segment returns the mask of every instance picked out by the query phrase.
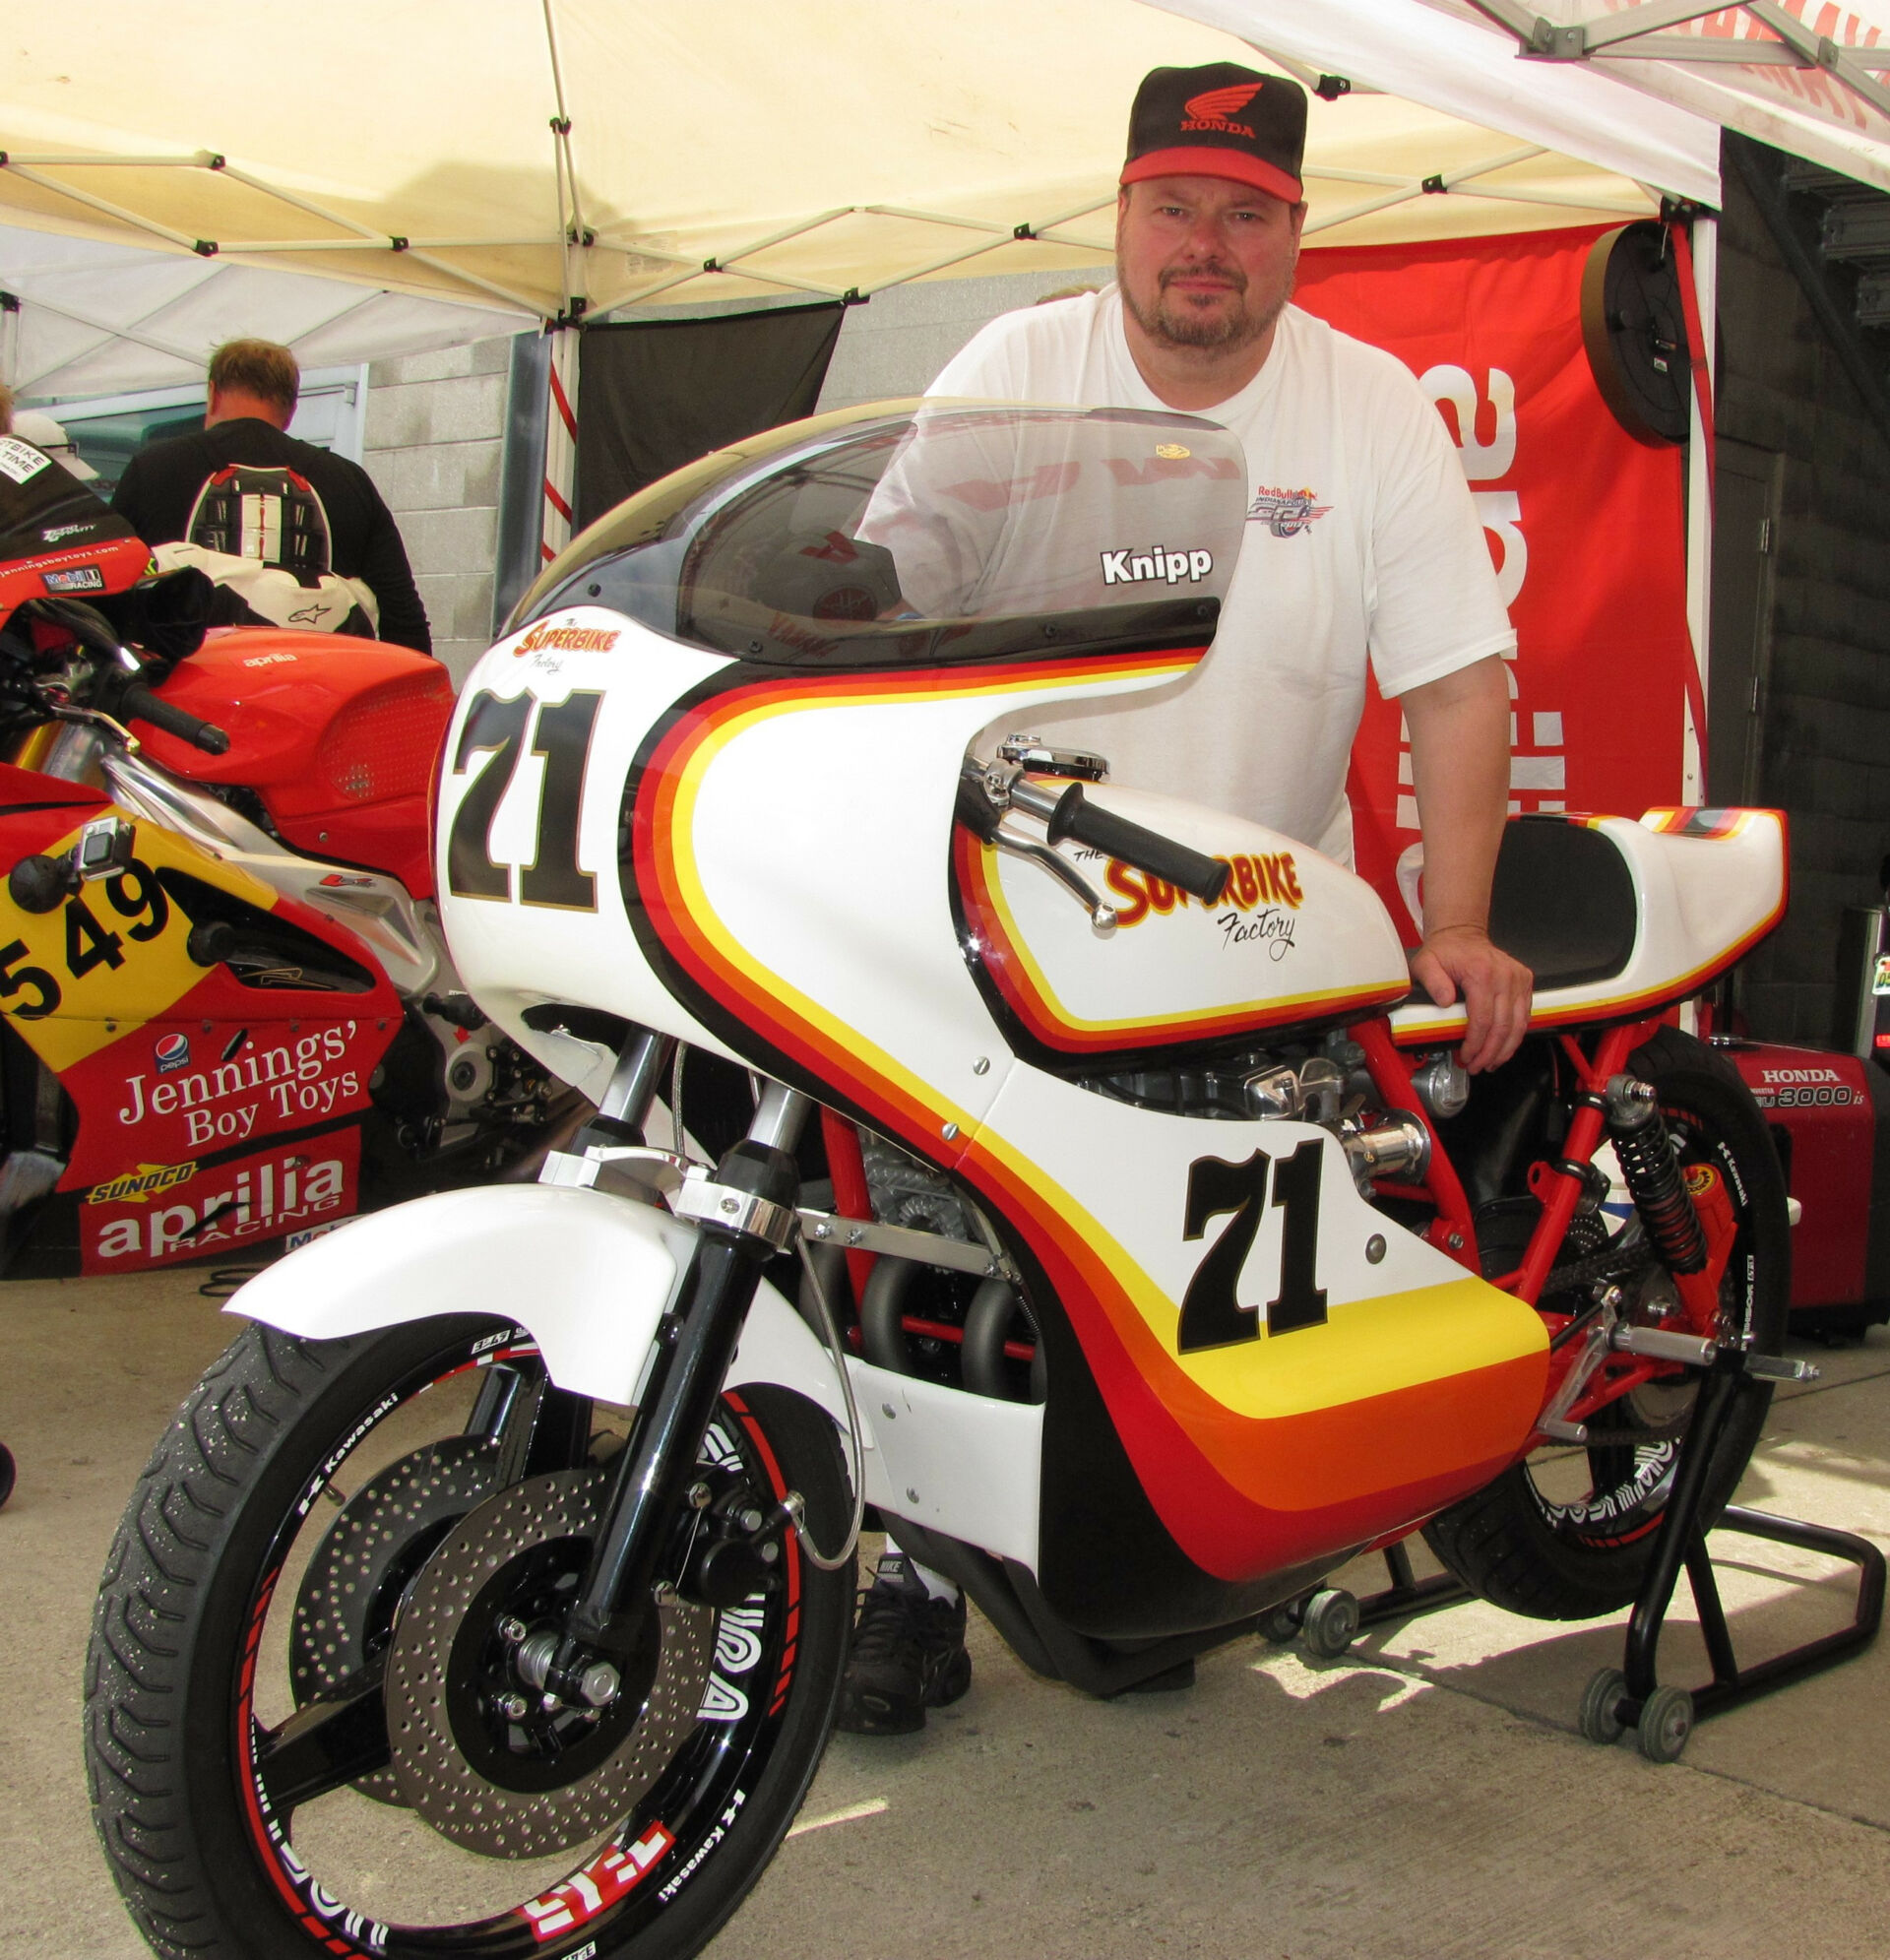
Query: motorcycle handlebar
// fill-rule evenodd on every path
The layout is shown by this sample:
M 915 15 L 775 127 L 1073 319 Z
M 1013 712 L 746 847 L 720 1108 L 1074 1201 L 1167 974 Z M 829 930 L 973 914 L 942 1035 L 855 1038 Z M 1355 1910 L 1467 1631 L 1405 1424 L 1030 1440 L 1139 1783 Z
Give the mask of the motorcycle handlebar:
M 119 692 L 115 713 L 123 720 L 139 720 L 173 735 L 212 755 L 223 755 L 230 747 L 230 737 L 224 730 L 163 700 L 138 681 L 130 680 Z
M 1171 884 L 1210 905 L 1221 899 L 1230 870 L 1226 863 L 1087 801 L 1081 784 L 1072 784 L 1060 797 L 1046 827 L 1052 845 L 1068 837 Z

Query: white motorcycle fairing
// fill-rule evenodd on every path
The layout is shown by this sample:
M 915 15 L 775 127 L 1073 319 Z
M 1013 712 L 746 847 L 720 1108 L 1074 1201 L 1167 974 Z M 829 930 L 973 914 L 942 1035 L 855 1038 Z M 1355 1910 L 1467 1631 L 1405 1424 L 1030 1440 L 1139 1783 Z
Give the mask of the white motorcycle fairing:
M 305 1339 L 351 1337 L 430 1317 L 483 1313 L 527 1329 L 555 1386 L 616 1406 L 634 1405 L 653 1350 L 653 1336 L 688 1269 L 695 1229 L 649 1205 L 589 1190 L 551 1185 L 504 1185 L 435 1194 L 351 1221 L 266 1269 L 233 1296 L 225 1310 Z M 982 1398 L 851 1361 L 867 1501 L 1036 1568 L 1042 1409 Z M 780 1385 L 814 1402 L 844 1430 L 848 1413 L 830 1358 L 797 1312 L 763 1280 L 724 1386 Z

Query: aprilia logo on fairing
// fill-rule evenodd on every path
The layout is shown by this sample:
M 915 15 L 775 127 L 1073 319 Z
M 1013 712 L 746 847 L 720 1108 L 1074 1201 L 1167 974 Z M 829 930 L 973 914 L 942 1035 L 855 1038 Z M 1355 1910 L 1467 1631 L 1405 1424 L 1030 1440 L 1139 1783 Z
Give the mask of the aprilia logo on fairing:
M 154 1261 L 174 1253 L 204 1250 L 232 1238 L 276 1236 L 291 1225 L 339 1210 L 348 1199 L 349 1164 L 335 1156 L 311 1163 L 306 1152 L 293 1152 L 255 1160 L 231 1173 L 228 1166 L 220 1174 L 204 1173 L 205 1185 L 227 1180 L 225 1188 L 202 1194 L 201 1212 L 192 1202 L 153 1207 L 146 1217 L 124 1217 L 103 1224 L 94 1252 L 101 1262 L 134 1256 Z M 141 1192 L 132 1201 L 145 1202 Z
M 1100 555 L 1105 587 L 1118 584 L 1159 582 L 1172 585 L 1184 580 L 1196 583 L 1213 571 L 1213 553 L 1205 549 L 1170 551 L 1159 545 L 1142 552 L 1130 547 L 1102 551 Z

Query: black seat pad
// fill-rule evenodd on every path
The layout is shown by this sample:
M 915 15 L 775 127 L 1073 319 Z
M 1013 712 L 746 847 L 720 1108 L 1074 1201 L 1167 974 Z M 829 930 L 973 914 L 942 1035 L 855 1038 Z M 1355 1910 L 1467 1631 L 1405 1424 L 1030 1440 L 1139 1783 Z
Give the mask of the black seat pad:
M 1637 907 L 1631 874 L 1623 855 L 1603 832 L 1551 815 L 1520 817 L 1506 825 L 1493 881 L 1490 935 L 1495 944 L 1532 969 L 1538 991 L 1590 984 L 1622 973 L 1633 951 L 1637 927 Z

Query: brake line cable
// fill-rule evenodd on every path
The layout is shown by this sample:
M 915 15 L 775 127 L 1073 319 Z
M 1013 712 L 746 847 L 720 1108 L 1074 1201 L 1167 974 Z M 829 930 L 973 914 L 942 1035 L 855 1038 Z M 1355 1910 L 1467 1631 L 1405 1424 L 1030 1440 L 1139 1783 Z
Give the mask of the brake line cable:
M 853 1498 L 852 1520 L 841 1551 L 833 1557 L 825 1556 L 817 1548 L 804 1519 L 805 1501 L 798 1491 L 789 1491 L 783 1502 L 791 1516 L 801 1550 L 820 1571 L 838 1571 L 853 1561 L 864 1516 L 864 1466 L 857 1409 L 838 1325 L 817 1259 L 803 1235 L 798 1243 L 802 1265 L 809 1279 L 821 1326 L 822 1338 L 838 1377 L 846 1410 Z

